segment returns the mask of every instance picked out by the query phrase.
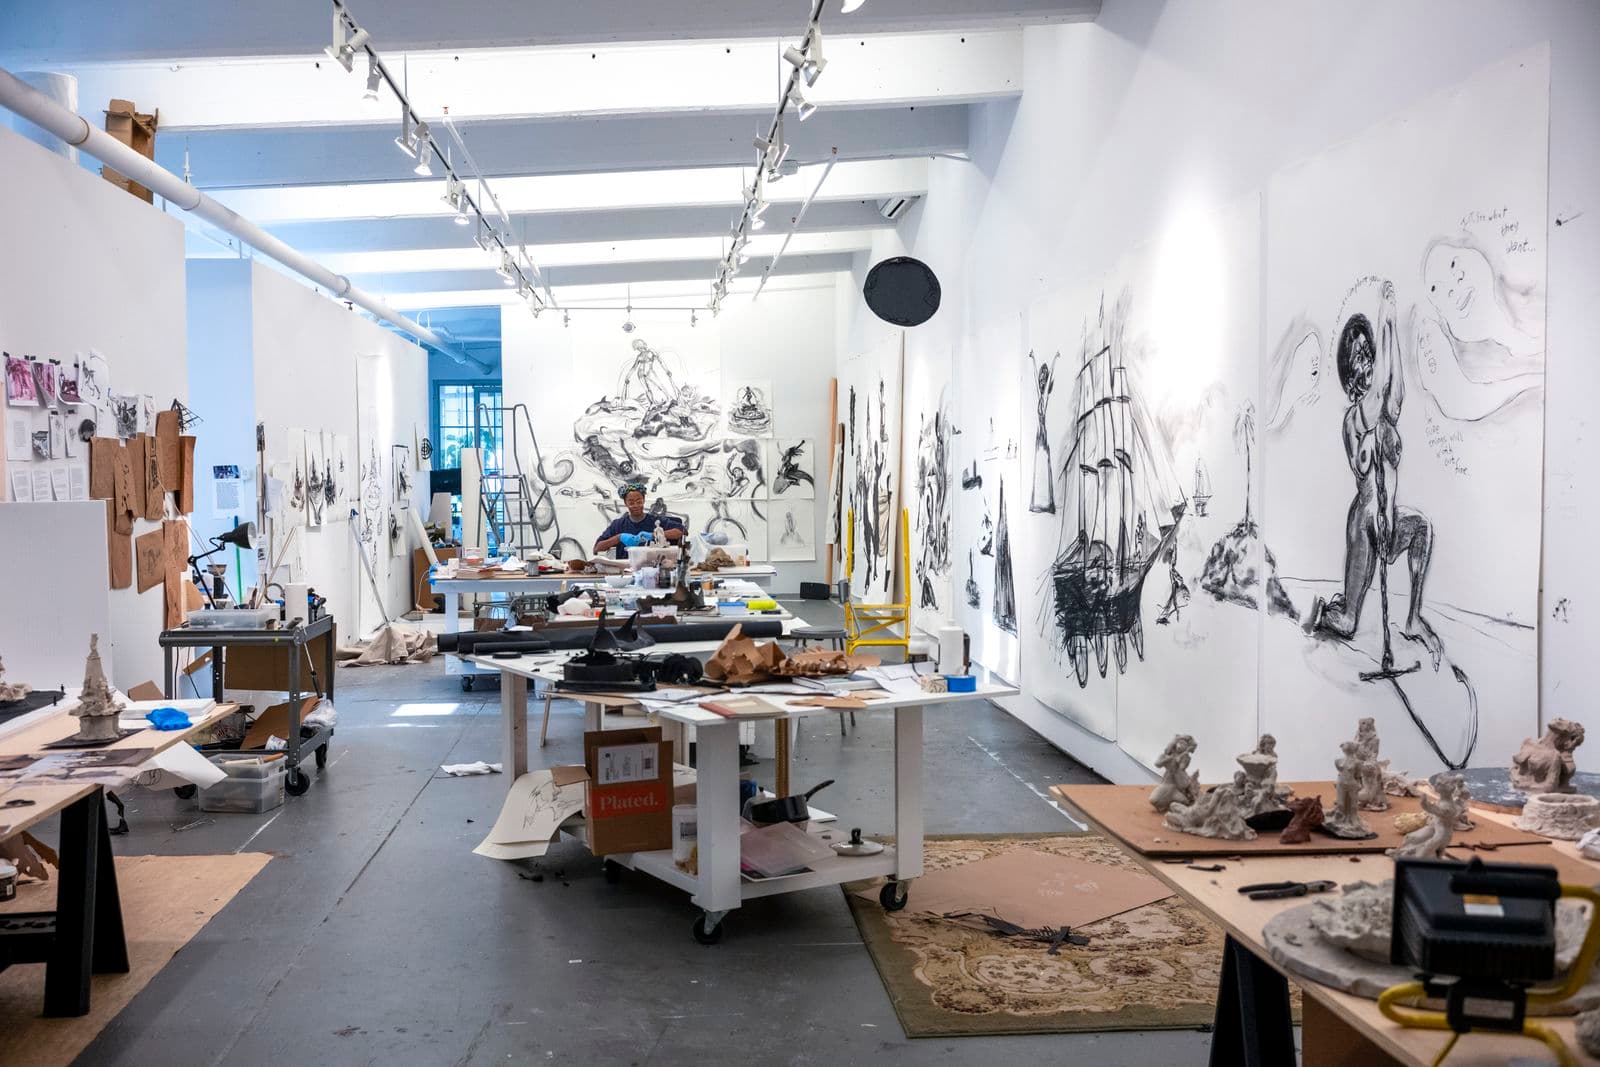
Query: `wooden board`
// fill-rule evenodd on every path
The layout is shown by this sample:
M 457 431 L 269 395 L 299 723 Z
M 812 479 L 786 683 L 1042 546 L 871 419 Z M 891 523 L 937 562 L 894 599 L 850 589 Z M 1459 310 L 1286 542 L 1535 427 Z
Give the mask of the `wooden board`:
M 113 531 L 108 531 L 108 567 L 110 588 L 116 590 L 130 588 L 133 580 L 133 541 L 130 534 Z
M 157 442 L 153 436 L 143 436 L 144 460 L 142 469 L 144 477 L 144 506 L 143 517 L 149 521 L 159 521 L 164 517 L 166 495 L 160 475 Z
M 134 516 L 141 517 L 146 514 L 146 492 L 147 480 L 146 455 L 146 435 L 136 435 L 125 442 L 126 469 L 129 480 L 129 508 Z
M 184 435 L 180 437 L 180 467 L 179 482 L 175 490 L 175 501 L 180 514 L 188 515 L 193 513 L 195 504 L 195 458 L 196 436 Z
M 179 486 L 181 471 L 180 426 L 178 412 L 169 409 L 157 412 L 154 439 L 159 481 L 165 491 L 175 491 Z
M 1277 832 L 1260 834 L 1254 841 L 1215 840 L 1182 833 L 1166 827 L 1163 816 L 1148 804 L 1152 786 L 1056 785 L 1050 792 L 1073 806 L 1120 843 L 1144 855 L 1159 857 L 1238 855 L 1379 853 L 1398 846 L 1404 837 L 1393 825 L 1396 815 L 1421 811 L 1421 800 L 1413 797 L 1388 797 L 1392 807 L 1387 812 L 1366 812 L 1363 817 L 1378 836 L 1365 841 L 1345 840 L 1318 833 L 1303 845 L 1283 845 Z M 1544 838 L 1486 818 L 1477 818 L 1477 829 L 1456 834 L 1457 844 L 1493 847 L 1543 844 Z M 1335 795 L 1333 782 L 1287 782 L 1297 796 L 1320 795 L 1327 806 Z
M 142 593 L 163 582 L 166 574 L 166 559 L 165 536 L 162 530 L 156 529 L 141 535 L 134 540 L 135 567 L 137 580 L 137 591 Z

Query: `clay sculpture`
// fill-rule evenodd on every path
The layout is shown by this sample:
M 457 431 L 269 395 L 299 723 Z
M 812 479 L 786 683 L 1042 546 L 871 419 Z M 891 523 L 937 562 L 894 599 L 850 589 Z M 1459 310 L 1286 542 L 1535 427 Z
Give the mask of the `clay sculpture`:
M 119 737 L 118 715 L 124 706 L 116 699 L 106 678 L 98 651 L 98 633 L 92 634 L 80 701 L 70 714 L 79 719 L 79 728 L 75 740 L 86 743 L 112 741 Z
M 1323 810 L 1319 796 L 1300 797 L 1287 800 L 1287 806 L 1293 814 L 1291 821 L 1280 836 L 1280 842 L 1286 844 L 1300 844 L 1309 841 L 1312 830 L 1320 828 L 1323 822 Z
M 1393 858 L 1414 858 L 1443 859 L 1459 819 L 1466 807 L 1467 796 L 1463 778 L 1460 774 L 1445 773 L 1435 776 L 1433 785 L 1437 793 L 1435 797 L 1423 796 L 1422 807 L 1428 817 L 1425 825 L 1408 833 L 1401 845 L 1386 852 Z
M 1514 788 L 1530 795 L 1570 792 L 1572 779 L 1576 769 L 1573 752 L 1584 741 L 1585 731 L 1582 725 L 1563 718 L 1557 718 L 1549 722 L 1545 734 L 1538 740 L 1526 739 L 1512 761 L 1510 776 Z
M 1151 794 L 1150 803 L 1159 812 L 1165 814 L 1174 803 L 1195 804 L 1199 791 L 1198 776 L 1188 773 L 1189 759 L 1197 747 L 1193 736 L 1179 734 L 1173 739 L 1154 763 L 1162 772 L 1162 780 Z
M 1545 793 L 1530 795 L 1516 824 L 1519 828 L 1559 840 L 1578 840 L 1588 831 L 1600 826 L 1600 800 L 1583 794 Z
M 1355 741 L 1358 760 L 1358 805 L 1361 810 L 1372 811 L 1384 811 L 1390 807 L 1384 788 L 1384 783 L 1388 762 L 1379 760 L 1380 741 L 1375 726 L 1375 718 L 1364 717 L 1359 720 Z
M 9 683 L 4 680 L 5 671 L 3 661 L 0 659 L 0 704 L 10 703 L 22 700 L 31 692 L 31 686 L 24 683 Z
M 1244 771 L 1237 771 L 1232 783 L 1215 786 L 1193 804 L 1172 803 L 1166 814 L 1165 824 L 1171 829 L 1197 836 L 1230 840 L 1254 840 L 1257 833 L 1246 824 L 1245 796 L 1248 791 L 1248 779 Z
M 1338 837 L 1355 840 L 1368 839 L 1377 835 L 1364 821 L 1360 813 L 1358 797 L 1360 786 L 1358 777 L 1362 763 L 1356 741 L 1341 742 L 1342 757 L 1336 761 L 1336 795 L 1334 808 L 1324 813 L 1322 830 Z

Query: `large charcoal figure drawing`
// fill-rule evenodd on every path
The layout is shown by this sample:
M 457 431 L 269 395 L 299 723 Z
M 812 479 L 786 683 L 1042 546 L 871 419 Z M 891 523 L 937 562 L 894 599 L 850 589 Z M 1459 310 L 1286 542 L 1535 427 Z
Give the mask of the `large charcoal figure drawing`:
M 1052 505 L 1055 478 L 1064 481 L 1056 555 L 1041 578 L 1039 624 L 1058 654 L 1070 662 L 1080 687 L 1089 684 L 1091 650 L 1100 677 L 1106 677 L 1109 655 L 1114 655 L 1119 673 L 1126 670 L 1130 645 L 1141 660 L 1144 654 L 1142 599 L 1145 580 L 1155 563 L 1170 556 L 1188 503 L 1171 472 L 1170 460 L 1131 384 L 1123 342 L 1133 296 L 1125 290 L 1108 315 L 1102 307 L 1097 331 L 1087 331 L 1072 382 L 1071 414 L 1061 463 L 1048 487 Z M 1038 374 L 1041 412 L 1054 378 L 1042 368 Z M 1035 503 L 1040 488 L 1035 474 Z
M 1034 352 L 1029 352 L 1029 361 L 1033 368 L 1037 421 L 1035 439 L 1034 479 L 1029 507 L 1031 511 L 1054 514 L 1056 510 L 1055 491 L 1055 469 L 1052 462 L 1048 426 L 1048 413 L 1050 398 L 1056 382 L 1056 364 L 1059 359 L 1059 353 L 1047 363 L 1035 358 Z
M 918 534 L 917 572 L 919 580 L 918 607 L 935 610 L 940 608 L 935 578 L 948 574 L 950 570 L 952 428 L 946 398 L 941 394 L 938 404 L 921 418 L 918 436 L 917 530 Z
M 992 541 L 995 567 L 992 613 L 995 622 L 1004 632 L 1015 635 L 1017 631 L 1015 589 L 1009 528 L 1006 509 L 1005 486 L 1003 477 L 999 484 L 998 523 Z

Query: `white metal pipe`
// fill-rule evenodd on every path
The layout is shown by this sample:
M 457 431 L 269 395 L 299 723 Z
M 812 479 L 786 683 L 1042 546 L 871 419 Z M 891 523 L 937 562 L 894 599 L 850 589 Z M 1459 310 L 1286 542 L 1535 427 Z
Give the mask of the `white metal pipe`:
M 132 149 L 0 67 L 0 105 L 48 131 L 177 206 L 209 222 L 327 290 L 332 296 L 352 303 L 463 364 L 470 362 L 486 370 L 492 366 L 447 342 L 435 332 L 394 310 L 379 298 L 354 286 L 347 277 L 334 273 Z

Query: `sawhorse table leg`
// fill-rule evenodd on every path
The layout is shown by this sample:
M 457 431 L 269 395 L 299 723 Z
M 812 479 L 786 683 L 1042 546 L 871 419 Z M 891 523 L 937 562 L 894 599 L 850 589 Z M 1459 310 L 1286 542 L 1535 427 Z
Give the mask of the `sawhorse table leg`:
M 1209 1063 L 1213 1067 L 1275 1067 L 1296 1063 L 1287 981 L 1279 972 L 1229 936 L 1225 940 Z
M 111 851 L 102 789 L 96 789 L 61 812 L 60 862 L 54 938 L 46 965 L 44 1016 L 84 1016 L 90 1009 L 90 978 L 93 973 L 128 973 L 129 967 L 113 855 Z

